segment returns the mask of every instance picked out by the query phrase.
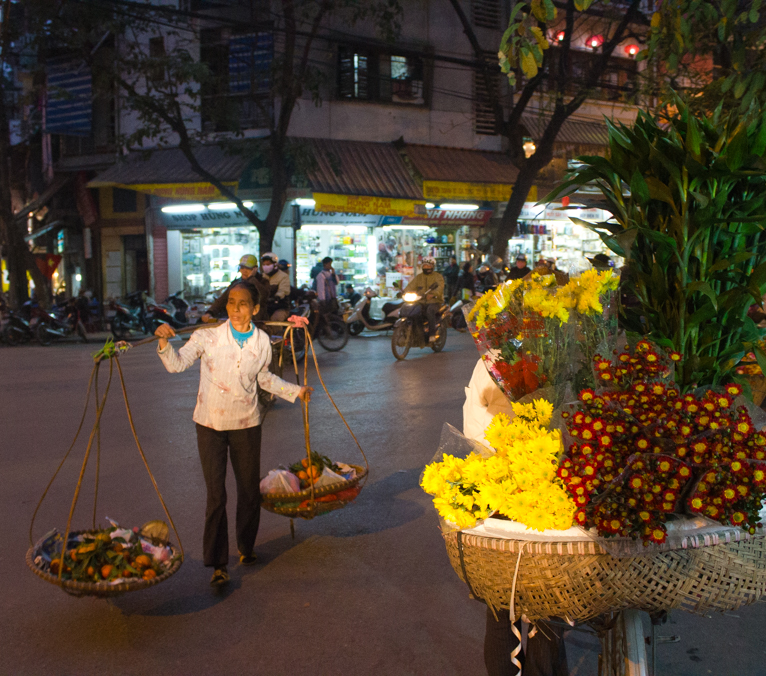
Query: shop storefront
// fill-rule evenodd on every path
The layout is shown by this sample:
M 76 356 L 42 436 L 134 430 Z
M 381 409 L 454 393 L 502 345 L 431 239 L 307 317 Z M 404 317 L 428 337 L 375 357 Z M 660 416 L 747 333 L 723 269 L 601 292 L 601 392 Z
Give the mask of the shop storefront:
M 578 208 L 572 205 L 568 208 L 559 203 L 553 203 L 546 206 L 539 206 L 532 202 L 527 202 L 518 221 L 518 235 L 508 241 L 510 259 L 523 252 L 531 265 L 540 258 L 554 258 L 558 268 L 565 271 L 582 269 L 588 265 L 587 259 L 599 253 L 604 253 L 614 260 L 614 254 L 608 250 L 597 234 L 586 227 L 572 221 L 572 217 L 595 223 L 610 219 L 610 214 L 600 209 L 588 209 Z M 621 261 L 616 261 L 616 266 L 620 265 Z
M 259 255 L 259 236 L 256 228 L 235 206 L 222 203 L 186 204 L 169 205 L 159 209 L 160 222 L 167 230 L 168 286 L 171 291 L 183 290 L 186 300 L 208 300 L 218 291 L 226 287 L 239 276 L 239 260 L 245 254 Z
M 312 284 L 311 270 L 326 256 L 333 258 L 333 266 L 341 284 L 352 284 L 356 287 L 365 287 L 372 274 L 370 261 L 374 254 L 372 238 L 372 228 L 379 222 L 379 216 L 366 214 L 331 212 L 316 212 L 312 206 L 300 207 L 300 228 L 296 233 L 296 248 L 295 273 L 297 286 Z

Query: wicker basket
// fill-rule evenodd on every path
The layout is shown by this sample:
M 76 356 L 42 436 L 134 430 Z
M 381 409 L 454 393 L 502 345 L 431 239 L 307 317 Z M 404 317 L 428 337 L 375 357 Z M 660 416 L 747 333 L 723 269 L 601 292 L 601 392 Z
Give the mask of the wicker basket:
M 90 596 L 104 598 L 118 596 L 131 591 L 135 591 L 153 586 L 164 581 L 177 572 L 181 565 L 182 561 L 177 548 L 171 544 L 169 545 L 172 551 L 171 565 L 165 572 L 149 580 L 141 578 L 132 578 L 118 584 L 112 584 L 108 582 L 88 583 L 71 580 L 60 580 L 57 576 L 43 570 L 34 561 L 43 541 L 41 540 L 27 551 L 26 562 L 29 567 L 37 576 L 50 583 L 60 587 L 65 592 L 75 597 Z M 100 531 L 85 530 L 72 532 L 70 536 L 95 533 Z
M 311 489 L 309 488 L 296 493 L 261 493 L 261 507 L 267 511 L 286 516 L 308 519 L 344 507 L 355 499 L 356 495 L 348 499 L 341 499 L 330 502 L 315 502 L 306 507 L 301 508 L 300 504 L 306 501 L 312 501 Z M 356 475 L 353 479 L 341 481 L 314 489 L 314 499 L 354 488 L 367 476 L 367 470 L 363 467 L 355 465 L 348 465 L 356 470 Z
M 558 543 L 554 544 L 484 537 L 457 532 L 444 534 L 449 559 L 457 574 L 468 586 L 473 595 L 495 609 L 509 608 L 514 576 L 518 564 L 515 605 L 517 614 L 522 613 L 531 621 L 556 617 L 574 621 L 586 621 L 604 613 L 631 608 L 653 613 L 678 609 L 697 614 L 732 610 L 760 599 L 766 594 L 766 537 L 756 536 L 705 547 L 662 552 L 649 556 L 614 558 L 594 542 Z

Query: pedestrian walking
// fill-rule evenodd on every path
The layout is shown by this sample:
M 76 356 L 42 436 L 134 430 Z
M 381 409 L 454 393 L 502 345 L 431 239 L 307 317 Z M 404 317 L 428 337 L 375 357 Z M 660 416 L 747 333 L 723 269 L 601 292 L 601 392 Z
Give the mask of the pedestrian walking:
M 272 355 L 269 337 L 254 326 L 252 319 L 258 313 L 260 299 L 256 290 L 243 280 L 229 288 L 226 308 L 228 320 L 220 326 L 195 331 L 187 343 L 176 352 L 167 340 L 176 334 L 168 324 L 161 324 L 154 334 L 159 337 L 158 354 L 166 369 L 172 373 L 186 371 L 198 358 L 201 362 L 199 389 L 193 419 L 196 424 L 198 449 L 207 490 L 207 500 L 203 541 L 203 563 L 215 569 L 210 583 L 216 587 L 230 581 L 227 567 L 229 555 L 226 488 L 227 456 L 230 456 L 237 487 L 236 536 L 240 564 L 251 565 L 257 561 L 253 551 L 260 520 L 260 454 L 262 413 L 259 407 L 258 387 L 293 403 L 296 397 L 307 403 L 313 389 L 290 383 L 269 372 Z
M 333 259 L 329 256 L 322 259 L 322 270 L 316 275 L 317 291 L 317 297 L 320 303 L 320 307 L 324 313 L 337 311 L 337 288 L 339 281 L 337 276 L 333 268 Z

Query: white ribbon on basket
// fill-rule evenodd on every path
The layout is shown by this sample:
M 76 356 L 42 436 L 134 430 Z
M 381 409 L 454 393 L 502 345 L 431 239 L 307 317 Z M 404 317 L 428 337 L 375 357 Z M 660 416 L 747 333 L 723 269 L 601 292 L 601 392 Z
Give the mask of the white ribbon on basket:
M 515 601 L 516 587 L 521 558 L 527 542 L 523 542 L 520 546 L 512 584 L 510 603 L 510 614 L 511 628 L 514 635 L 518 639 L 518 644 L 511 653 L 511 659 L 512 663 L 518 670 L 518 676 L 522 675 L 522 667 L 521 662 L 517 659 L 522 650 L 522 634 L 516 626 Z M 530 637 L 534 634 L 529 634 Z

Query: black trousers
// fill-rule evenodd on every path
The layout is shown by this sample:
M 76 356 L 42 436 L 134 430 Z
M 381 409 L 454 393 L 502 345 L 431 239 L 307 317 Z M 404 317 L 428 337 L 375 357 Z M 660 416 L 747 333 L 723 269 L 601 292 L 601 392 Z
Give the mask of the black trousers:
M 428 303 L 425 307 L 426 315 L 428 323 L 429 333 L 429 337 L 436 335 L 436 316 L 439 309 L 441 305 L 438 303 Z
M 569 674 L 562 628 L 538 621 L 536 635 L 528 639 L 526 651 L 517 657 L 523 666 L 523 676 L 565 676 Z M 486 617 L 486 627 L 484 647 L 484 659 L 489 676 L 515 676 L 518 672 L 511 660 L 511 653 L 519 643 L 511 630 L 511 622 L 507 611 L 500 610 L 497 620 L 488 606 Z
M 203 558 L 205 566 L 218 567 L 227 565 L 229 556 L 228 527 L 226 508 L 227 499 L 226 488 L 227 455 L 230 455 L 237 487 L 236 532 L 238 551 L 248 556 L 252 551 L 258 531 L 260 515 L 260 462 L 261 426 L 238 430 L 220 431 L 196 424 L 198 448 L 207 490 L 207 500 L 203 541 Z

